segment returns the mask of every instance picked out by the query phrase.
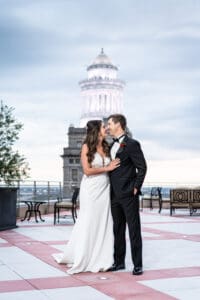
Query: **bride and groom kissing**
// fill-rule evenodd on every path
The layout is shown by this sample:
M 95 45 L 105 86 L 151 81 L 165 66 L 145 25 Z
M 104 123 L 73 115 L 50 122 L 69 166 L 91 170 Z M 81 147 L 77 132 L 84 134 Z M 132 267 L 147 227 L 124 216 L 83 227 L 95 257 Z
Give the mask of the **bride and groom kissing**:
M 81 160 L 83 171 L 83 175 L 80 187 L 80 209 L 77 221 L 74 226 L 69 240 L 63 253 L 59 253 L 53 254 L 54 259 L 59 263 L 64 263 L 71 268 L 66 271 L 70 274 L 85 272 L 116 271 L 125 269 L 126 241 L 126 223 L 128 226 L 133 265 L 133 275 L 140 275 L 143 273 L 142 254 L 142 245 L 141 228 L 139 210 L 139 196 L 146 172 L 146 162 L 142 151 L 139 142 L 131 138 L 126 135 L 126 117 L 120 114 L 115 114 L 108 117 L 107 127 L 102 121 L 98 120 L 88 121 L 86 129 L 87 129 L 86 136 L 81 149 Z M 113 138 L 113 142 L 110 146 L 106 141 L 107 131 Z

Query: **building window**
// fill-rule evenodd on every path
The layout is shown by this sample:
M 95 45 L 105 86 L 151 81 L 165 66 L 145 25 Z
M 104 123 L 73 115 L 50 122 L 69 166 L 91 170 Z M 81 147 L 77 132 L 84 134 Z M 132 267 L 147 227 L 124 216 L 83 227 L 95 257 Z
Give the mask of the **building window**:
M 72 181 L 78 181 L 78 169 L 72 169 L 72 174 L 71 172 L 72 177 Z
M 74 163 L 74 160 L 73 159 L 69 159 L 69 163 L 72 164 Z
M 82 145 L 82 141 L 77 141 L 77 147 L 80 148 L 81 148 Z
M 76 164 L 80 164 L 80 159 L 77 159 L 75 160 Z

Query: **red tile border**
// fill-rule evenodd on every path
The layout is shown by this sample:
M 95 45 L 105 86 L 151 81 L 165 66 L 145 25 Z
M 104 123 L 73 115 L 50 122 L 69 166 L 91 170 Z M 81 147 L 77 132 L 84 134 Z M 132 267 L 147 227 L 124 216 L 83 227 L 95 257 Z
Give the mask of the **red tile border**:
M 74 278 L 78 279 L 83 282 L 86 285 L 103 284 L 102 283 L 106 284 L 110 284 L 118 282 L 119 283 L 121 279 L 120 278 L 118 274 L 120 273 L 112 272 L 102 272 L 96 273 L 86 272 L 84 273 L 80 273 L 72 275 Z
M 78 279 L 87 285 L 92 287 L 105 294 L 116 299 L 122 300 L 127 299 L 125 300 L 140 299 L 142 300 L 147 299 L 153 299 L 151 300 L 160 299 L 164 300 L 177 299 L 175 298 L 155 290 L 142 284 L 142 280 L 151 280 L 171 278 L 177 278 L 195 276 L 200 276 L 200 267 L 191 267 L 189 268 L 180 268 L 148 271 L 145 271 L 143 275 L 139 276 L 134 276 L 129 272 L 120 272 L 112 273 L 114 272 L 98 273 L 84 273 L 73 275 L 73 277 Z M 100 279 L 102 278 L 108 278 L 106 279 Z
M 138 282 L 138 280 L 143 276 L 134 276 L 130 273 L 124 272 L 111 273 L 113 272 L 99 273 L 91 273 L 83 273 L 74 275 L 72 276 L 82 281 L 86 285 L 90 286 L 103 293 L 115 299 L 123 300 L 126 299 L 126 300 L 139 299 L 143 300 L 144 299 L 161 299 L 165 300 L 176 299 L 172 297 L 150 288 Z
M 68 241 L 68 240 L 64 241 L 44 241 L 43 243 L 47 244 L 48 245 L 53 245 L 51 246 L 56 245 L 66 245 Z
M 12 247 L 13 245 L 9 243 L 5 242 L 7 243 L 0 243 L 0 248 L 7 247 Z
M 0 281 L 0 291 L 1 293 L 6 292 L 13 292 L 29 290 L 53 289 L 58 288 L 75 287 L 84 286 L 84 283 L 70 276 L 65 276 L 67 277 L 42 278 L 34 279 L 20 280 Z
M 110 284 L 110 285 L 103 283 L 101 285 L 93 284 L 92 287 L 105 294 L 115 299 L 116 300 L 122 300 L 126 299 L 126 300 L 130 299 L 131 300 L 136 299 L 140 299 L 142 300 L 147 299 L 151 299 L 155 300 L 156 299 L 168 300 L 177 299 L 173 297 L 172 297 L 143 285 L 133 280 L 131 281 L 132 280 L 127 281 L 121 280 L 119 284 L 119 282 Z
M 31 279 L 27 280 L 33 287 L 40 290 L 43 289 L 53 289 L 58 288 L 75 287 L 84 286 L 85 284 L 79 280 L 71 276 L 67 276 L 65 277 L 45 278 L 35 279 Z
M 11 280 L 7 281 L 0 281 L 0 291 L 1 293 L 6 292 L 22 291 L 29 290 L 33 290 L 33 288 L 31 284 L 30 284 L 25 280 Z
M 114 282 L 115 283 L 125 281 L 138 282 L 136 281 L 151 280 L 162 279 L 171 278 L 175 278 L 200 276 L 200 267 L 185 267 L 181 268 L 166 269 L 160 270 L 144 270 L 144 271 L 143 275 L 137 276 L 131 275 L 133 274 L 129 271 L 125 272 L 110 272 L 90 273 L 90 272 L 71 275 L 75 278 L 80 280 L 84 282 L 88 285 L 92 284 L 102 284 L 102 281 L 105 285 L 106 284 Z M 104 280 L 102 279 L 101 281 L 101 277 L 108 278 Z

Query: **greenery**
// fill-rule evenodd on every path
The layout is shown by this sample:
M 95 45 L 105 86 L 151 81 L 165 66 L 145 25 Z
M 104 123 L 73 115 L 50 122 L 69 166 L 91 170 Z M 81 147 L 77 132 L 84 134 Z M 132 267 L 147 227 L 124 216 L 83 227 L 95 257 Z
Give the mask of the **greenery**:
M 19 132 L 23 129 L 23 124 L 17 121 L 13 115 L 14 108 L 10 108 L 1 101 L 0 110 L 0 181 L 8 185 L 12 185 L 14 181 L 18 180 L 22 180 L 28 177 L 28 173 L 29 169 L 28 164 L 24 156 L 19 154 L 19 152 L 13 149 L 15 143 L 19 138 Z

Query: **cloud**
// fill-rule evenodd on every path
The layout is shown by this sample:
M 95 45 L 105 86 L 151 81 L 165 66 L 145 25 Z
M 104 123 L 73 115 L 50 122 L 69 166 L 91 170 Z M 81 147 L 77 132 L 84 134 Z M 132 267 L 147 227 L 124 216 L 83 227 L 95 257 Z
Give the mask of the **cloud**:
M 143 102 L 132 106 L 127 113 L 127 115 L 133 128 L 133 135 L 143 140 L 150 141 L 155 144 L 155 148 L 149 149 L 150 158 L 163 157 L 164 160 L 172 156 L 173 150 L 178 150 L 183 156 L 185 155 L 184 150 L 190 150 L 192 155 L 199 155 L 200 143 L 200 122 L 198 113 L 199 109 L 199 100 L 195 101 L 191 101 L 191 99 L 183 99 L 182 103 L 178 101 L 169 95 L 167 101 L 162 101 L 163 99 L 159 97 L 154 98 L 153 102 L 151 98 L 145 97 L 146 102 L 142 96 Z M 164 154 L 164 149 L 168 149 L 169 155 Z M 156 151 L 157 144 L 158 144 L 161 151 Z M 173 154 L 176 158 L 178 155 Z
M 82 102 L 78 82 L 87 77 L 86 68 L 95 58 L 103 46 L 106 53 L 119 68 L 119 78 L 127 82 L 124 93 L 124 112 L 127 116 L 129 127 L 132 131 L 135 138 L 140 140 L 148 160 L 157 171 L 156 162 L 176 161 L 178 159 L 187 159 L 188 166 L 190 158 L 198 159 L 200 146 L 200 123 L 198 114 L 200 91 L 199 85 L 200 75 L 200 62 L 199 58 L 200 44 L 199 33 L 200 5 L 198 1 L 175 0 L 161 1 L 156 0 L 148 1 L 140 1 L 126 0 L 122 2 L 113 0 L 97 2 L 90 0 L 61 0 L 57 1 L 49 0 L 21 0 L 17 1 L 1 0 L 0 23 L 0 96 L 7 104 L 16 107 L 16 117 L 24 123 L 24 129 L 17 145 L 30 161 L 32 169 L 32 176 L 55 178 L 60 177 L 62 161 L 59 156 L 67 143 L 67 129 L 70 123 L 79 124 Z
M 162 161 L 164 160 L 154 160 L 148 162 L 148 169 L 147 176 L 145 180 L 145 184 L 152 184 L 156 185 L 160 184 L 166 186 L 173 186 L 179 184 L 185 185 L 187 187 L 191 184 L 194 186 L 199 187 L 199 177 L 200 159 L 198 158 L 193 159 L 193 158 L 189 159 L 185 158 L 185 159 L 168 160 Z M 190 176 L 187 175 L 190 174 Z

